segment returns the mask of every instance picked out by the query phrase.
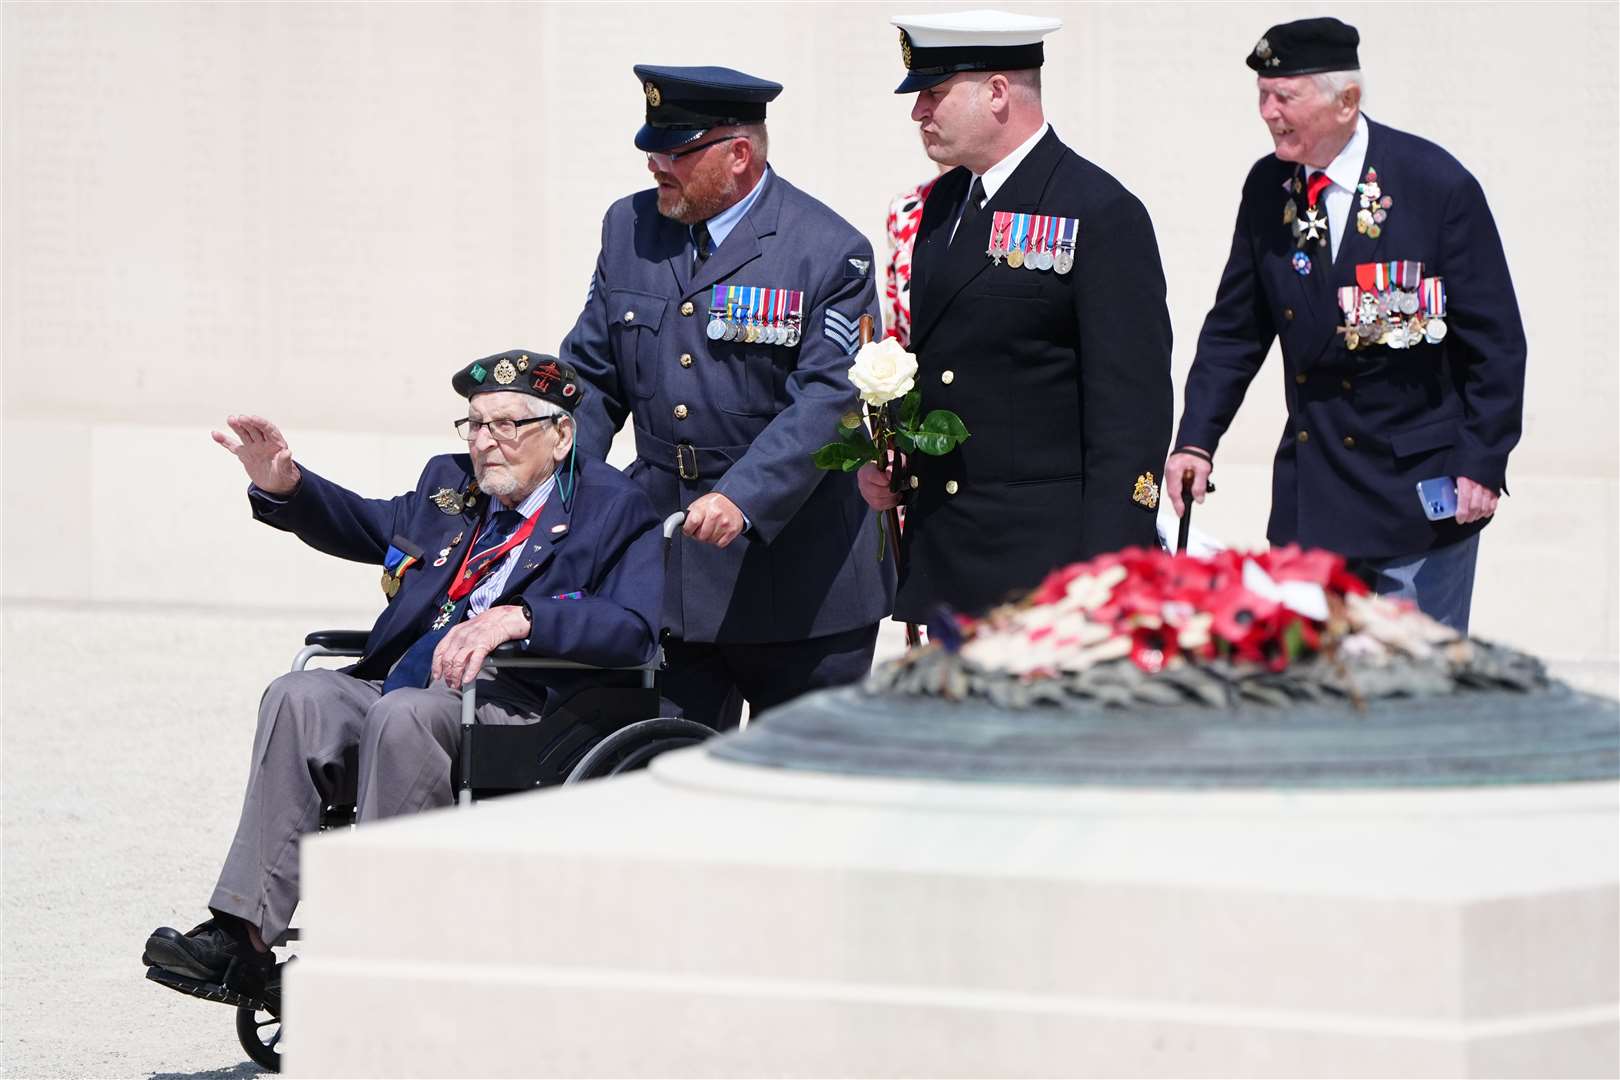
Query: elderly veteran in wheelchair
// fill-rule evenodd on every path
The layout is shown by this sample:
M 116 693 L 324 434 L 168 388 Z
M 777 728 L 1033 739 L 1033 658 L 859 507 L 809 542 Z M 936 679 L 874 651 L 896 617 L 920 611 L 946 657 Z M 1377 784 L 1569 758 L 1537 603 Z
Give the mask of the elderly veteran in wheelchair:
M 358 663 L 343 670 L 300 670 L 275 679 L 262 699 L 240 822 L 209 905 L 213 917 L 185 934 L 164 926 L 149 936 L 143 958 L 158 981 L 180 991 L 238 1006 L 262 1001 L 279 1010 L 280 980 L 269 948 L 288 927 L 299 895 L 299 837 L 318 828 L 325 805 L 352 802 L 360 823 L 449 804 L 462 715 L 462 687 L 473 679 L 479 724 L 526 724 L 545 711 L 548 697 L 599 674 L 528 669 L 482 670 L 488 653 L 511 641 L 522 652 L 607 668 L 643 665 L 655 657 L 663 586 L 662 546 L 657 515 L 640 488 L 614 469 L 592 460 L 573 470 L 574 410 L 587 389 L 571 367 L 544 353 L 514 351 L 476 361 L 453 375 L 453 388 L 467 399 L 467 416 L 455 424 L 469 452 L 430 458 L 414 491 L 385 501 L 360 497 L 295 462 L 278 427 L 257 416 L 229 416 L 234 437 L 215 431 L 212 438 L 239 459 L 252 482 L 248 493 L 254 517 L 338 558 L 382 564 L 387 606 L 373 625 Z

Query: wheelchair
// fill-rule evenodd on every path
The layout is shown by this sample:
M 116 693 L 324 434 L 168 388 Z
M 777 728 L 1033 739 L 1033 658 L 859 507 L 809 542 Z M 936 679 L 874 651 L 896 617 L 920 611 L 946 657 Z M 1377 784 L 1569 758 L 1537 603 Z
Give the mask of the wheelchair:
M 469 808 L 479 799 L 543 787 L 575 783 L 640 770 L 659 754 L 701 743 L 716 733 L 712 727 L 689 719 L 664 715 L 656 679 L 663 662 L 662 649 L 647 664 L 626 668 L 599 668 L 569 661 L 525 656 L 508 644 L 491 653 L 481 670 L 491 673 L 501 669 L 620 671 L 640 684 L 578 689 L 533 723 L 520 725 L 483 725 L 476 720 L 476 686 L 469 685 L 463 691 L 461 733 L 455 782 L 457 807 Z M 281 1022 L 278 1014 L 262 1005 L 237 1005 L 235 1024 L 239 1042 L 252 1060 L 267 1071 L 280 1072 Z M 325 657 L 356 658 L 362 655 L 368 631 L 323 629 L 306 635 L 304 647 L 294 656 L 292 671 L 303 670 L 313 659 Z M 319 831 L 348 827 L 354 823 L 354 806 L 325 806 Z M 666 552 L 686 514 L 677 511 L 662 523 Z M 292 927 L 274 945 L 281 947 L 298 941 L 298 930 Z

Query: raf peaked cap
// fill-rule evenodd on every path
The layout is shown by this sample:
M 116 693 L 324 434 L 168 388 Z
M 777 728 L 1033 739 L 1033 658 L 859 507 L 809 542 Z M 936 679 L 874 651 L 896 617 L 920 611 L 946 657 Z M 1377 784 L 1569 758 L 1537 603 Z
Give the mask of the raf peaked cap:
M 901 57 L 908 75 L 896 89 L 897 94 L 911 93 L 932 87 L 961 72 L 1021 70 L 1044 66 L 1043 36 L 1061 27 L 1062 20 L 990 10 L 976 10 L 936 15 L 896 16 L 890 21 L 900 29 Z
M 636 65 L 632 70 L 641 81 L 646 103 L 645 123 L 636 134 L 635 147 L 646 152 L 666 151 L 697 140 L 709 129 L 722 126 L 762 122 L 766 116 L 766 104 L 783 92 L 780 84 L 721 67 L 671 67 Z
M 1246 58 L 1247 66 L 1266 77 L 1287 77 L 1328 72 L 1360 69 L 1358 57 L 1359 33 L 1355 28 L 1335 18 L 1319 17 L 1290 22 L 1271 27 Z
M 543 399 L 572 414 L 583 394 L 583 385 L 574 368 L 554 356 L 538 352 L 514 350 L 476 360 L 455 373 L 452 379 L 452 386 L 458 394 L 468 398 L 480 393 L 506 391 L 528 394 Z

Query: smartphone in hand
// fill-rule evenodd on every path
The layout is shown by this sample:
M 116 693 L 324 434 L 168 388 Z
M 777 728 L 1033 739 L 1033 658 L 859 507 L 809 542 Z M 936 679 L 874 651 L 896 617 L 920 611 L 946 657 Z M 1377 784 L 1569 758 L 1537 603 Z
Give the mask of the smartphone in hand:
M 1416 486 L 1419 498 L 1426 516 L 1430 521 L 1438 521 L 1454 517 L 1458 510 L 1456 485 L 1453 477 L 1443 476 L 1420 481 Z

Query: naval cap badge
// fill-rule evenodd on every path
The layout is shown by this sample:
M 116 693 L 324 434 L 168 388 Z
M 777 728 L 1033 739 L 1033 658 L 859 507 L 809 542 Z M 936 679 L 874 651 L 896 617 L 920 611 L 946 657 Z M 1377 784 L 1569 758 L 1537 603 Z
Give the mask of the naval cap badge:
M 912 51 L 910 38 L 906 30 L 902 29 L 899 32 L 899 40 L 903 64 L 909 69 L 912 63 Z

